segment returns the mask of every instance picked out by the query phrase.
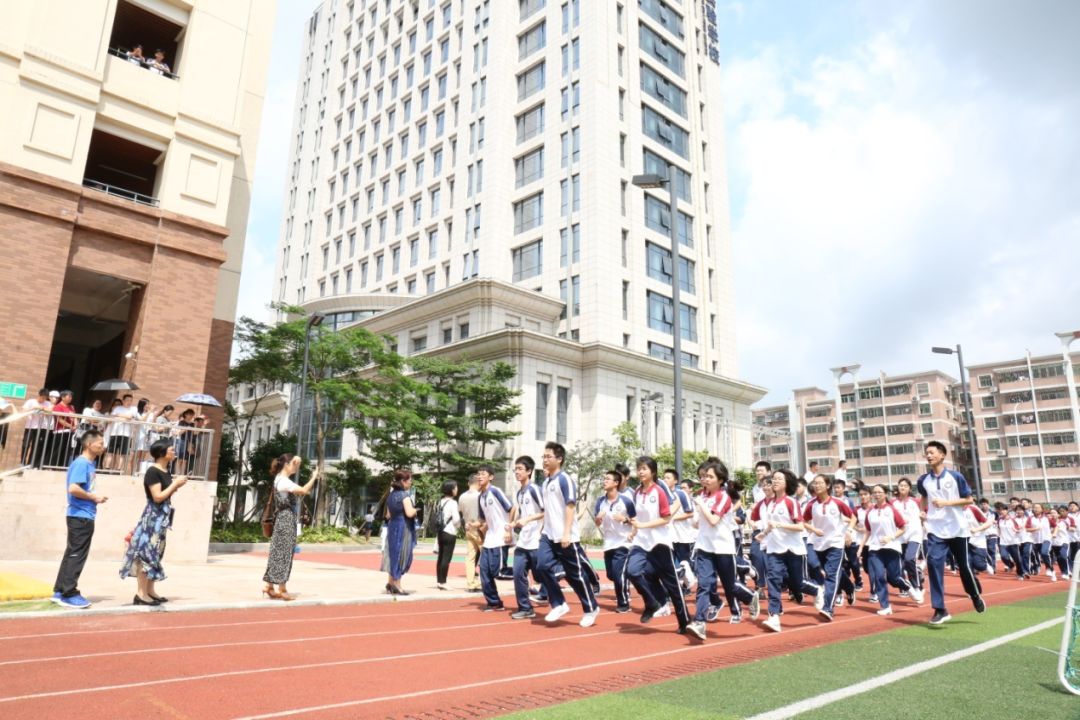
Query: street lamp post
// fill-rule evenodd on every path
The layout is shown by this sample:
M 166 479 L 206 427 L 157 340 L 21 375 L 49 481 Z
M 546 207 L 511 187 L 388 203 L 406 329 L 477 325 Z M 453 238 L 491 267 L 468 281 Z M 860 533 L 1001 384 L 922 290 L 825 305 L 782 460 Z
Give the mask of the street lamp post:
M 1074 442 L 1080 443 L 1080 402 L 1078 402 L 1078 396 L 1075 378 L 1069 349 L 1072 343 L 1080 337 L 1080 330 L 1076 331 L 1055 333 L 1062 343 L 1062 353 L 1064 368 L 1070 399 L 1072 419 L 1074 426 Z
M 840 389 L 840 380 L 846 374 L 850 374 L 853 378 L 857 377 L 857 373 L 861 368 L 861 364 L 853 364 L 848 366 L 835 367 L 830 369 L 834 377 L 835 406 L 839 456 L 839 460 L 847 460 L 843 420 L 842 401 Z M 855 424 L 859 449 L 859 467 L 860 475 L 863 468 L 863 460 L 861 452 L 861 434 L 859 430 L 859 423 L 857 397 L 857 379 L 855 385 L 856 400 L 855 405 Z
M 655 173 L 635 175 L 631 180 L 634 186 L 644 189 L 658 189 L 667 183 L 669 198 L 669 233 L 671 248 L 672 264 L 671 275 L 672 279 L 673 331 L 673 383 L 674 398 L 673 437 L 675 456 L 675 466 L 681 477 L 683 454 L 683 419 L 681 325 L 680 276 L 680 256 L 677 232 L 677 216 L 675 178 L 675 167 L 668 162 L 666 178 Z
M 932 353 L 950 355 L 956 353 L 958 360 L 962 395 L 964 402 L 965 416 L 973 470 L 973 476 L 977 496 L 982 498 L 983 492 L 974 427 L 974 418 L 971 408 L 970 395 L 966 372 L 962 357 L 962 348 L 959 342 L 955 348 L 937 347 L 931 347 Z
M 308 318 L 305 328 L 304 349 L 299 400 L 297 414 L 297 435 L 296 456 L 302 456 L 303 431 L 306 394 L 306 384 L 309 365 L 309 353 L 310 337 L 312 328 L 320 326 L 325 319 L 325 315 L 315 311 Z M 301 513 L 297 511 L 297 522 L 299 527 Z

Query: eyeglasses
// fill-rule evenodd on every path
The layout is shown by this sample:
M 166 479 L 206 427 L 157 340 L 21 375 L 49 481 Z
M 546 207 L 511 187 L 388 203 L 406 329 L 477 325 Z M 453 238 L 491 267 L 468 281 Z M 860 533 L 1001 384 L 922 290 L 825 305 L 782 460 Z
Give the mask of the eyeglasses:
M 556 459 L 556 456 L 552 454 L 545 454 L 541 457 L 544 459 Z

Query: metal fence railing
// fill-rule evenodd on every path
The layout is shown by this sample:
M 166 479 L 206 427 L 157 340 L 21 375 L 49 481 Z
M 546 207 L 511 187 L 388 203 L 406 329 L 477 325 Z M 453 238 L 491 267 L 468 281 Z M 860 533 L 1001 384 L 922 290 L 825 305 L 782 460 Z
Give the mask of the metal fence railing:
M 176 455 L 171 469 L 174 474 L 183 474 L 192 479 L 205 480 L 208 476 L 214 437 L 213 430 L 179 425 L 173 422 L 146 422 L 108 416 L 57 413 L 35 410 L 0 417 L 0 475 L 24 469 L 64 470 L 81 451 L 81 441 L 86 430 L 95 429 L 103 433 L 107 451 L 97 461 L 98 473 L 141 476 L 151 462 L 150 445 L 160 439 L 168 439 L 173 445 Z

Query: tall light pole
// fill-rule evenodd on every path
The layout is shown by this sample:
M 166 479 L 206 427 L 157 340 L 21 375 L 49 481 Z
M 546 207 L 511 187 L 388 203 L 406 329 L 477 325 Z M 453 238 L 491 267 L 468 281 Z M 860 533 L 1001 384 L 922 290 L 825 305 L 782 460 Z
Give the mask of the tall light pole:
M 296 456 L 302 456 L 303 431 L 306 394 L 306 384 L 309 365 L 309 347 L 312 328 L 320 326 L 325 319 L 325 315 L 319 312 L 314 312 L 308 317 L 305 328 L 304 349 L 300 390 L 299 399 L 299 406 L 297 412 L 297 435 Z M 297 522 L 299 527 L 301 513 L 297 511 Z
M 1069 349 L 1072 343 L 1080 337 L 1080 330 L 1076 331 L 1055 333 L 1062 343 L 1062 354 L 1066 378 L 1070 397 L 1072 418 L 1074 426 L 1074 442 L 1080 442 L 1080 405 Z
M 860 363 L 851 365 L 831 368 L 834 378 L 836 425 L 838 429 L 838 438 L 839 460 L 847 460 L 846 451 L 846 445 L 844 436 L 842 402 L 840 387 L 840 380 L 846 374 L 850 374 L 854 379 L 861 368 Z M 854 403 L 856 410 L 855 423 L 857 438 L 860 436 L 857 403 Z M 863 459 L 861 453 L 861 441 L 859 447 L 859 472 L 863 470 Z M 856 398 L 857 396 L 857 381 L 856 383 Z
M 673 437 L 675 456 L 675 466 L 681 476 L 683 472 L 683 410 L 682 387 L 681 312 L 680 289 L 680 256 L 677 232 L 677 216 L 675 180 L 675 167 L 668 162 L 666 178 L 654 173 L 636 175 L 631 179 L 634 186 L 644 189 L 658 189 L 667 183 L 669 198 L 669 232 L 672 260 L 673 348 L 673 374 L 674 396 L 673 421 Z
M 973 476 L 977 496 L 982 498 L 983 492 L 976 439 L 974 429 L 974 417 L 971 409 L 970 396 L 965 366 L 963 362 L 961 346 L 959 342 L 955 348 L 937 347 L 931 347 L 932 353 L 950 355 L 955 353 L 958 358 L 962 396 L 964 401 L 965 417 L 967 424 L 967 431 L 973 469 Z

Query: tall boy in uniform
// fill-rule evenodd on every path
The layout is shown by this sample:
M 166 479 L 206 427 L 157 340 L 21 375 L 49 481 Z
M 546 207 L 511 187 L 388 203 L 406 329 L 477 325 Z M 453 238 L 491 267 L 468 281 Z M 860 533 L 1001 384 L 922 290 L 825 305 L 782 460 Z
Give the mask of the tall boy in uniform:
M 537 555 L 544 514 L 541 492 L 532 481 L 533 471 L 535 464 L 530 456 L 525 455 L 516 459 L 513 468 L 515 477 L 519 484 L 510 518 L 510 527 L 519 530 L 514 553 L 513 575 L 515 592 L 518 608 L 511 616 L 512 619 L 530 619 L 536 616 L 531 599 L 528 575 L 530 570 L 539 581 Z
M 502 565 L 503 547 L 512 544 L 512 532 L 508 521 L 512 505 L 504 493 L 498 488 L 491 485 L 495 471 L 489 466 L 482 466 L 476 473 L 479 481 L 479 519 L 485 532 L 480 559 L 480 572 L 481 588 L 486 601 L 485 611 L 503 610 L 504 606 L 496 586 L 496 578 Z
M 615 471 L 610 471 L 604 474 L 603 485 L 604 494 L 598 498 L 594 510 L 594 521 L 602 534 L 606 576 L 613 581 L 617 602 L 616 613 L 625 613 L 631 611 L 626 568 L 630 544 L 630 536 L 633 529 L 629 522 L 637 514 L 632 500 L 619 491 L 621 480 L 619 473 Z
M 546 480 L 543 490 L 544 520 L 538 551 L 538 558 L 541 580 L 546 590 L 551 609 L 544 618 L 548 622 L 556 622 L 569 612 L 569 607 L 555 574 L 557 564 L 561 563 L 566 575 L 566 579 L 580 600 L 584 614 L 579 624 L 583 627 L 592 627 L 600 610 L 582 566 L 580 546 L 580 533 L 575 516 L 577 500 L 576 485 L 562 469 L 566 449 L 559 443 L 547 442 L 542 459 Z
M 944 575 L 946 556 L 951 553 L 957 564 L 964 590 L 969 596 L 976 611 L 982 614 L 987 606 L 981 596 L 981 587 L 969 564 L 968 551 L 969 525 L 963 509 L 974 502 L 971 491 L 963 475 L 956 471 L 945 468 L 944 463 L 947 451 L 940 441 L 931 441 L 926 444 L 925 455 L 930 471 L 920 477 L 917 484 L 919 493 L 922 497 L 926 514 L 926 558 L 934 613 L 929 623 L 939 625 L 951 619 L 945 605 L 944 590 Z

